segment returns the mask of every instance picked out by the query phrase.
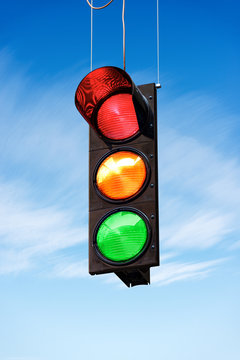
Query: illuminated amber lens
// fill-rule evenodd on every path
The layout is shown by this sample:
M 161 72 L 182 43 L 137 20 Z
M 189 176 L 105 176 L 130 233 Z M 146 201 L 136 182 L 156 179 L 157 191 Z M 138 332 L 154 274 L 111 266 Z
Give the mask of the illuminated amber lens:
M 142 158 L 137 154 L 133 152 L 129 151 L 120 151 L 112 154 L 107 157 L 101 164 L 98 169 L 96 179 L 97 186 L 101 193 L 107 197 L 115 200 L 126 199 L 133 196 L 140 190 L 143 185 L 146 178 L 147 173 L 145 164 Z

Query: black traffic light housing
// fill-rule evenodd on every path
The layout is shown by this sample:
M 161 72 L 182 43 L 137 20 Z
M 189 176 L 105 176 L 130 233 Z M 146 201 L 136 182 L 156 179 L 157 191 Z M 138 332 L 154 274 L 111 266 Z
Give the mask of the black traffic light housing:
M 104 95 L 100 100 L 97 96 L 93 97 L 93 101 L 89 100 L 81 88 L 80 96 L 77 88 L 75 101 L 78 109 L 90 124 L 89 141 L 89 272 L 91 275 L 108 273 L 114 272 L 128 287 L 137 285 L 150 283 L 150 267 L 159 265 L 159 228 L 158 205 L 158 176 L 157 131 L 157 113 L 156 90 L 155 84 L 147 84 L 136 87 L 127 73 L 120 69 L 112 67 L 99 68 L 102 69 L 112 70 L 127 80 L 127 84 L 122 87 L 117 84 L 111 76 L 104 81 L 108 92 L 103 91 Z M 145 246 L 138 256 L 126 262 L 115 262 L 104 258 L 96 245 L 96 236 L 99 226 L 106 217 L 115 212 L 125 210 L 132 211 L 137 213 L 144 220 L 147 227 L 148 237 Z M 147 174 L 145 182 L 140 191 L 132 198 L 117 200 L 108 199 L 99 192 L 96 183 L 96 172 L 100 162 L 110 153 L 117 152 L 123 150 L 129 150 L 140 154 L 146 164 Z M 120 141 L 108 139 L 99 131 L 96 119 L 98 111 L 104 101 L 114 94 L 118 94 L 122 92 L 126 92 L 132 95 L 132 100 L 137 117 L 139 128 L 138 133 L 126 140 Z M 116 86 L 113 91 L 109 91 L 108 85 L 109 81 Z M 90 83 L 86 82 L 85 86 L 94 93 L 94 88 Z M 88 110 L 88 116 L 85 116 L 84 107 Z

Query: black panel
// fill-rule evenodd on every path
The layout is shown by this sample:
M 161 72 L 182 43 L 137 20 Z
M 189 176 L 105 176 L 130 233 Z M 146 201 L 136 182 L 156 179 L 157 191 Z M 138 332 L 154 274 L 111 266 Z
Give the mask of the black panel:
M 149 267 L 159 265 L 159 234 L 158 211 L 158 170 L 157 147 L 157 116 L 156 91 L 155 84 L 140 85 L 138 88 L 143 94 L 147 100 L 153 112 L 154 116 L 151 128 L 151 137 L 143 135 L 141 135 L 126 144 L 121 145 L 115 144 L 109 146 L 100 139 L 94 130 L 90 128 L 89 143 L 89 273 L 93 275 L 114 272 L 128 286 L 132 286 L 150 283 Z M 102 217 L 108 212 L 119 207 L 128 207 L 135 208 L 145 214 L 149 221 L 151 229 L 151 237 L 148 247 L 142 255 L 133 262 L 123 265 L 112 265 L 108 264 L 98 257 L 94 245 L 94 230 Z M 144 191 L 132 200 L 114 203 L 107 201 L 97 194 L 94 184 L 94 171 L 100 158 L 111 150 L 119 147 L 136 149 L 144 154 L 148 161 L 151 170 L 149 179 Z

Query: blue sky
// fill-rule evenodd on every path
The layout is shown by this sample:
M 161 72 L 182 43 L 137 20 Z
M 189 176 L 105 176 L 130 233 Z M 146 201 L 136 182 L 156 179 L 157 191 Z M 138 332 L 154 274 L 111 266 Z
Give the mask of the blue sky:
M 42 2 L 12 0 L 0 3 L 0 129 L 1 133 L 0 150 L 0 360 L 8 360 L 143 359 L 155 357 L 168 360 L 189 359 L 239 359 L 240 312 L 239 308 L 240 282 L 239 256 L 240 252 L 240 121 L 239 84 L 240 80 L 239 15 L 240 8 L 237 1 L 168 1 L 159 3 L 160 29 L 160 80 L 162 88 L 158 93 L 161 260 L 161 266 L 151 270 L 152 286 L 141 286 L 130 289 L 124 287 L 116 277 L 109 275 L 91 277 L 87 272 L 88 164 L 88 126 L 74 107 L 74 95 L 77 85 L 90 70 L 90 10 L 85 0 L 64 2 L 51 0 Z M 126 69 L 136 84 L 157 82 L 156 35 L 156 1 L 126 1 Z M 107 9 L 94 13 L 93 68 L 109 65 L 122 67 L 122 46 L 121 1 L 115 0 Z

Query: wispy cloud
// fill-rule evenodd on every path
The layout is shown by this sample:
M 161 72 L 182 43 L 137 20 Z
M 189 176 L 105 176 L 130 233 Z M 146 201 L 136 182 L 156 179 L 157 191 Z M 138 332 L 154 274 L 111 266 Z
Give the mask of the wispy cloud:
M 218 269 L 218 267 L 229 260 L 228 258 L 223 258 L 205 261 L 197 262 L 183 262 L 176 260 L 171 259 L 178 256 L 171 253 L 166 253 L 161 259 L 161 266 L 151 268 L 151 284 L 158 286 L 163 286 L 172 284 L 177 282 L 186 281 L 200 280 L 205 278 Z M 105 283 L 115 284 L 124 289 L 126 288 L 119 280 L 114 274 L 108 274 L 104 276 Z
M 43 256 L 50 261 L 50 255 L 80 244 L 87 241 L 87 216 L 84 210 L 87 205 L 87 195 L 86 191 L 87 179 L 85 175 L 87 171 L 87 127 L 82 129 L 81 120 L 76 121 L 73 103 L 74 93 L 71 82 L 64 79 L 47 85 L 32 84 L 24 72 L 15 67 L 12 72 L 11 59 L 6 50 L 0 55 L 0 75 L 6 81 L 2 83 L 0 94 L 1 109 L 0 113 L 1 145 L 0 161 L 1 165 L 0 196 L 0 273 L 18 272 L 36 267 L 41 260 Z
M 57 277 L 68 279 L 69 278 L 81 278 L 89 276 L 88 269 L 88 261 L 87 259 L 76 262 L 77 261 L 70 261 L 70 258 L 66 261 L 64 260 L 59 263 L 54 267 L 52 272 L 52 276 Z
M 201 142 L 195 138 L 188 136 L 182 135 L 173 130 L 166 129 L 162 131 L 160 145 L 160 161 L 161 205 L 162 236 L 166 241 L 166 245 L 170 247 L 187 248 L 196 248 L 203 249 L 211 247 L 225 239 L 240 233 L 240 226 L 239 222 L 240 212 L 240 199 L 239 195 L 240 187 L 240 165 L 236 159 L 230 159 L 214 148 Z M 232 240 L 227 243 L 230 249 Z
M 214 271 L 222 262 L 227 259 L 216 259 L 218 260 L 213 260 L 194 263 L 194 262 L 191 263 L 187 262 L 183 263 L 177 262 L 172 262 L 164 264 L 159 268 L 153 268 L 151 271 L 151 283 L 161 286 L 170 284 L 176 282 L 187 280 L 197 280 L 202 279 L 207 276 L 208 276 L 210 272 Z
M 234 229 L 230 226 L 232 218 L 228 215 L 222 214 L 224 215 L 212 213 L 204 212 L 201 213 L 197 213 L 193 216 L 187 217 L 184 222 L 183 220 L 177 227 L 175 223 L 174 226 L 169 226 L 165 231 L 163 227 L 163 230 L 166 236 L 167 246 L 173 248 L 189 248 L 204 249 L 213 246 L 224 239 L 224 237 L 228 234 Z
M 1 197 L 0 210 L 0 244 L 1 248 L 0 263 L 0 273 L 15 272 L 25 270 L 34 264 L 34 260 L 53 253 L 79 244 L 87 240 L 87 232 L 86 225 L 81 226 L 74 221 L 73 215 L 69 209 L 61 209 L 56 206 L 46 206 L 42 207 L 41 203 L 31 200 L 31 195 L 26 192 L 24 196 L 22 187 L 19 195 L 17 185 L 5 185 L 0 183 L 0 193 Z

